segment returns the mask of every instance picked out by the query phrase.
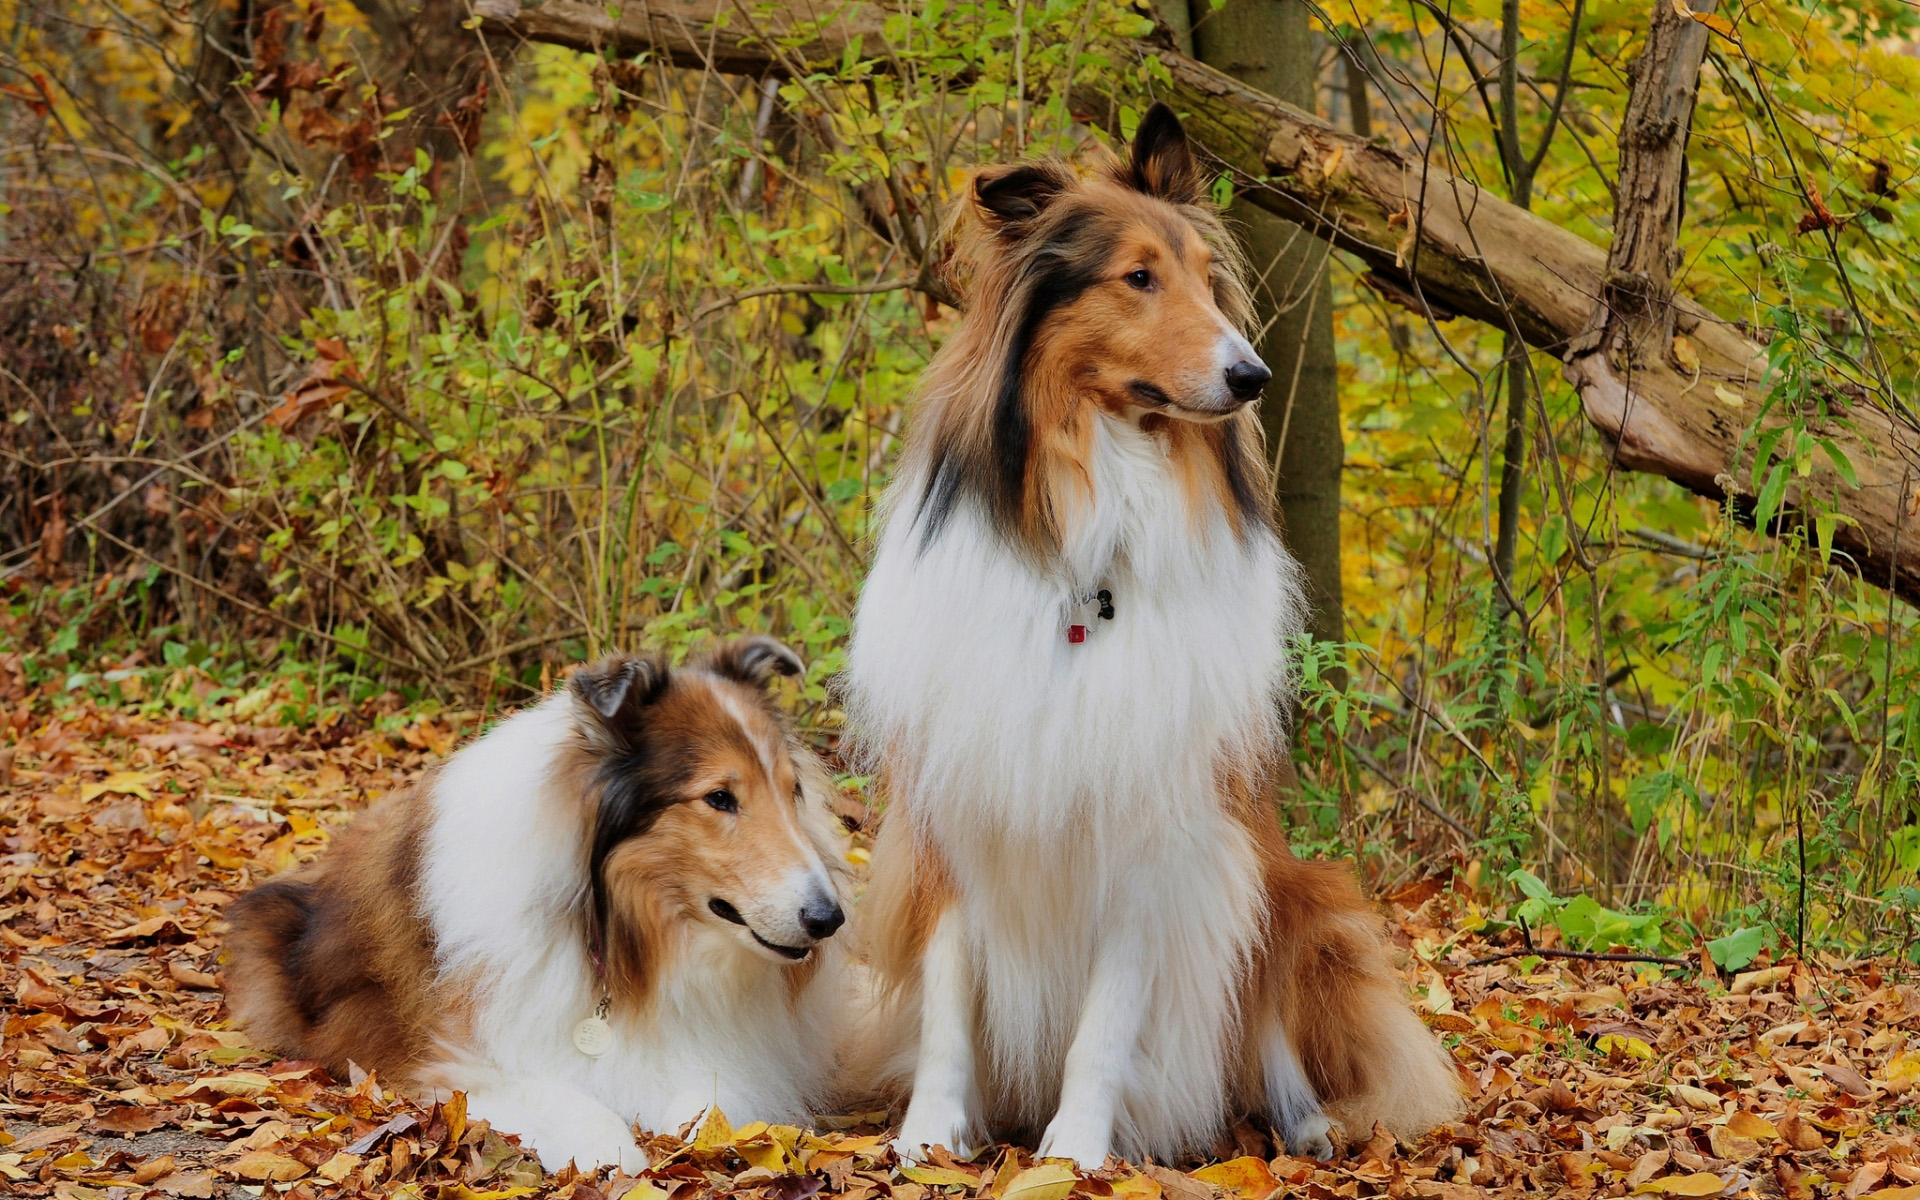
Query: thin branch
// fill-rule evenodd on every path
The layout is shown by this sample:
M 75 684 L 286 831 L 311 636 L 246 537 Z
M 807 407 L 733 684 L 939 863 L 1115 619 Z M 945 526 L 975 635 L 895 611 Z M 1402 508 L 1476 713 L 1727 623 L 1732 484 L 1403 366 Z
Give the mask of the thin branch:
M 697 322 L 713 313 L 755 298 L 777 295 L 873 295 L 921 287 L 921 279 L 902 277 L 873 284 L 859 285 L 843 285 L 803 283 L 768 285 L 747 290 L 702 306 L 691 315 L 690 322 Z

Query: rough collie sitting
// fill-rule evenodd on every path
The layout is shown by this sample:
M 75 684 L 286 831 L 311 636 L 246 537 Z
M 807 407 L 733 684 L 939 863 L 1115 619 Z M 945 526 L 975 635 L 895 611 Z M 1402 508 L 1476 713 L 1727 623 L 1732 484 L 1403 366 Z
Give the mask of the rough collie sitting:
M 318 862 L 261 885 L 229 910 L 228 983 L 231 1010 L 254 1036 L 291 1055 L 318 1060 L 343 1079 L 351 1062 L 414 1088 L 466 1091 L 471 1113 L 522 1139 L 547 1165 L 644 1167 L 631 1127 L 672 1131 L 716 1104 L 735 1119 L 802 1120 L 829 1080 L 838 963 L 822 945 L 844 922 L 837 884 L 844 857 L 822 767 L 791 734 L 762 687 L 771 674 L 799 671 L 794 653 L 770 638 L 744 638 L 689 666 L 670 670 L 662 658 L 616 656 L 575 673 L 566 691 L 505 721 L 421 782 L 361 815 Z
M 1453 1115 L 1461 1098 L 1448 1057 L 1413 1013 L 1389 964 L 1384 931 L 1344 867 L 1296 860 L 1275 813 L 1275 774 L 1286 769 L 1287 646 L 1304 609 L 1298 571 L 1275 535 L 1255 401 L 1270 376 L 1243 334 L 1251 311 L 1240 262 L 1173 113 L 1158 105 L 1143 118 L 1130 158 L 1083 178 L 1058 160 L 988 170 L 975 177 L 955 252 L 972 276 L 966 317 L 930 367 L 855 623 L 847 680 L 850 719 L 890 798 L 861 915 L 897 1027 L 882 1038 L 912 1093 L 896 1146 L 908 1155 L 938 1144 L 962 1154 L 989 1130 L 1040 1133 L 1039 1152 L 1097 1167 L 1111 1151 L 1164 1158 L 1206 1150 L 1237 1114 L 1264 1111 L 1293 1151 L 1330 1154 L 1330 1117 L 1361 1138 L 1375 1122 L 1413 1136 Z

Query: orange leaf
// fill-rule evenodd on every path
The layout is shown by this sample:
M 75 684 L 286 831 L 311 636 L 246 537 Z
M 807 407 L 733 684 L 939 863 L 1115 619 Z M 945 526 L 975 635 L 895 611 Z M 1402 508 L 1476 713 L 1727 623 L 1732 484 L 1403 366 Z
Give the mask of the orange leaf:
M 1250 1156 L 1244 1156 L 1192 1172 L 1190 1177 L 1220 1188 L 1244 1200 L 1264 1200 L 1281 1186 L 1264 1160 Z

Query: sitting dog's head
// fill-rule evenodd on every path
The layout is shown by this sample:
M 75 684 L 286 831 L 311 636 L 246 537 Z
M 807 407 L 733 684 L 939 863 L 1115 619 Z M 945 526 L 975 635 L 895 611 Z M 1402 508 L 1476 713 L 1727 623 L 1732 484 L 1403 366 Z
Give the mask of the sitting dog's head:
M 823 801 L 830 783 L 814 756 L 792 736 L 765 689 L 772 674 L 799 675 L 803 665 L 790 649 L 770 637 L 745 637 L 674 669 L 659 655 L 616 655 L 579 670 L 570 681 L 574 717 L 597 799 L 588 854 L 587 929 L 611 982 L 630 995 L 646 993 L 663 956 L 683 945 L 688 930 L 723 932 L 747 952 L 784 964 L 803 962 L 845 922 L 834 879 L 839 869 L 835 824 Z

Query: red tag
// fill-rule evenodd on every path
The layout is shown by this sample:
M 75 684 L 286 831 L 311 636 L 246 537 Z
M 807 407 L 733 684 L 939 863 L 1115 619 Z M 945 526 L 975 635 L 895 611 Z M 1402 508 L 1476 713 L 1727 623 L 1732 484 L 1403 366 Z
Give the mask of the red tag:
M 1085 641 L 1087 629 L 1085 625 L 1076 624 L 1068 626 L 1067 639 L 1071 644 L 1079 644 Z

